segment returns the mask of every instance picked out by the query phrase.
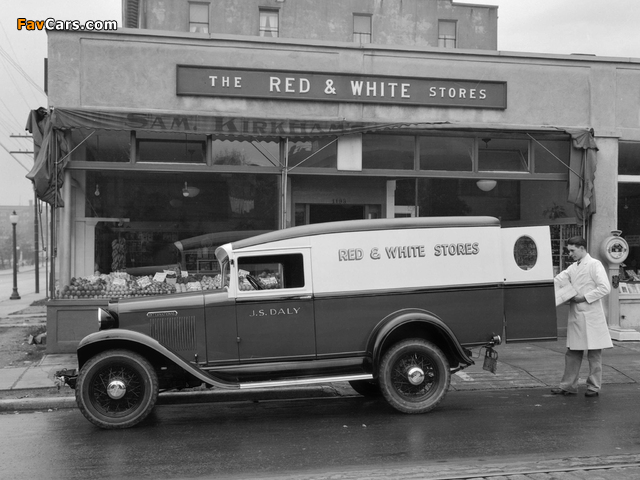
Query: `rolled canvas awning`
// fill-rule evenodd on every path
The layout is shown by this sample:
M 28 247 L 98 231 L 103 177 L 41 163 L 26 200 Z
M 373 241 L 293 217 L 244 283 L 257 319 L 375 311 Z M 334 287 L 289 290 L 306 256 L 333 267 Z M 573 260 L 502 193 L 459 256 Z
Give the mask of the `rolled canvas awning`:
M 354 122 L 337 119 L 289 119 L 242 117 L 155 111 L 112 111 L 89 109 L 74 109 L 56 108 L 53 113 L 53 127 L 60 129 L 74 129 L 78 128 L 102 130 L 119 130 L 191 134 L 198 135 L 220 135 L 262 137 L 311 137 L 355 134 L 396 127 L 402 124 L 390 123 Z

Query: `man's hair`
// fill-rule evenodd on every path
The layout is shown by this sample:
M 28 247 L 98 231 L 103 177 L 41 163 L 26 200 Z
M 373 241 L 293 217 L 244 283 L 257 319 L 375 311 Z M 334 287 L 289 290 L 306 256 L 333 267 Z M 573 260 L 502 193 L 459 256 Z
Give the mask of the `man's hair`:
M 587 248 L 587 243 L 585 239 L 583 237 L 579 236 L 573 236 L 567 240 L 567 245 L 573 245 L 576 247 L 582 247 Z

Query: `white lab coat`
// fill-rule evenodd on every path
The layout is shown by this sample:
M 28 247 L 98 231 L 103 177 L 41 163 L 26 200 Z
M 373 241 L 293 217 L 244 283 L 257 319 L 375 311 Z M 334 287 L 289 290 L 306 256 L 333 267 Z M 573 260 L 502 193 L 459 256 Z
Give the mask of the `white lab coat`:
M 579 263 L 575 262 L 562 272 L 556 276 L 555 281 L 559 284 L 570 282 L 578 294 L 585 297 L 586 302 L 579 303 L 571 302 L 567 330 L 567 348 L 574 350 L 595 350 L 613 347 L 601 299 L 609 293 L 611 289 L 607 273 L 601 262 L 587 254 Z

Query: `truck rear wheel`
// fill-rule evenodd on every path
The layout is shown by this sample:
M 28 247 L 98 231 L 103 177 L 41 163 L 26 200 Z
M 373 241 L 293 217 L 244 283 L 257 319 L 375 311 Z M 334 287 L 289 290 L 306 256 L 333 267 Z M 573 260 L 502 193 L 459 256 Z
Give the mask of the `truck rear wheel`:
M 379 382 L 382 393 L 389 404 L 403 413 L 416 414 L 428 412 L 434 408 L 442 401 L 448 390 L 451 378 L 448 360 L 441 350 L 435 345 L 430 342 L 420 339 L 408 339 L 393 345 L 384 355 L 380 365 Z
M 79 374 L 76 389 L 76 401 L 83 415 L 91 422 L 99 427 L 107 429 L 118 429 L 131 427 L 145 419 L 154 407 L 158 396 L 158 380 L 156 372 L 148 361 L 139 354 L 125 350 L 108 350 L 93 357 L 84 365 Z

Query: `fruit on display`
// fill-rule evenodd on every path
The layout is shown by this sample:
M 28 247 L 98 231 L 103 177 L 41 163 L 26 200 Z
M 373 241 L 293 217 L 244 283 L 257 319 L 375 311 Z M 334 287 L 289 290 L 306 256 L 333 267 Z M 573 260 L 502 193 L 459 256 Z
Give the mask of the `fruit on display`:
M 111 244 L 112 248 L 112 265 L 111 267 L 113 271 L 117 271 L 126 268 L 126 256 L 127 250 L 126 241 L 123 237 L 119 239 L 114 239 Z
M 98 274 L 87 277 L 75 277 L 58 292 L 58 299 L 98 299 L 125 298 L 160 295 L 185 292 L 216 289 L 221 288 L 219 274 L 214 277 L 198 274 L 174 278 L 169 281 L 156 281 L 153 276 L 133 276 L 124 272 L 113 272 L 109 274 Z

